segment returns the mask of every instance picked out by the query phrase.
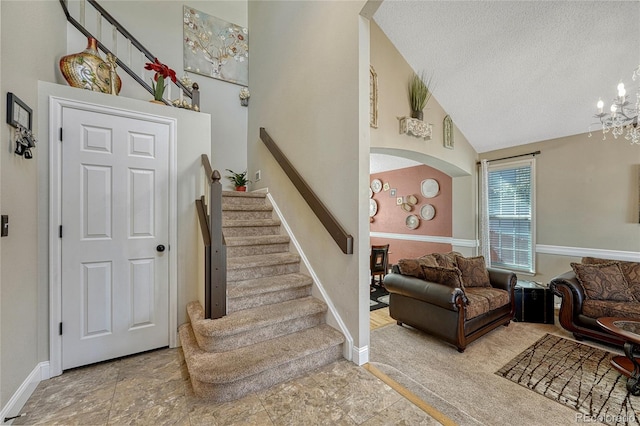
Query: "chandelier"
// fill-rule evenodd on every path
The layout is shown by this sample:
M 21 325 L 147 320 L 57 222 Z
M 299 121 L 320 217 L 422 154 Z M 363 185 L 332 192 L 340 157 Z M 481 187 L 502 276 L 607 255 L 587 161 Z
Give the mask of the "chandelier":
M 606 139 L 606 134 L 610 132 L 616 138 L 623 136 L 633 144 L 640 144 L 640 127 L 638 124 L 638 115 L 640 111 L 640 86 L 638 89 L 634 100 L 629 101 L 624 85 L 621 81 L 617 87 L 618 95 L 613 101 L 609 112 L 604 112 L 604 103 L 601 98 L 597 103 L 598 112 L 594 117 L 599 119 L 602 127 L 603 139 Z M 632 77 L 633 81 L 640 80 L 640 66 L 634 70 Z M 590 131 L 589 136 L 592 136 Z

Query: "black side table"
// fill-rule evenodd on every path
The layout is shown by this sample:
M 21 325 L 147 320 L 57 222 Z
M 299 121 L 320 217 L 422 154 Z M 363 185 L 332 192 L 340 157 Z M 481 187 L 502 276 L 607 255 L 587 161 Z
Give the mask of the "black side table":
M 554 296 L 552 291 L 546 286 L 530 281 L 518 281 L 515 287 L 515 321 L 538 323 L 554 324 Z

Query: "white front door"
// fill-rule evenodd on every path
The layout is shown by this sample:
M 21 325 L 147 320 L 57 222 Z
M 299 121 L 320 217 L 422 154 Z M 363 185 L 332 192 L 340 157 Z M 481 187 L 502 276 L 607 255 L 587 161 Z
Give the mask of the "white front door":
M 62 370 L 165 346 L 169 344 L 169 174 L 169 151 L 170 127 L 166 124 L 125 116 L 66 107 L 62 109 L 61 200 L 62 236 L 61 242 Z

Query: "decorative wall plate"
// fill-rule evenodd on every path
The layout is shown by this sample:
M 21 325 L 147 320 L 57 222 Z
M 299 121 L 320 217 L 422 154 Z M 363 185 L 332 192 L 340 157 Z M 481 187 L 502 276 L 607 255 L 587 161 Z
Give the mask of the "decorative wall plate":
M 373 192 L 371 188 L 369 186 L 369 198 L 372 198 L 373 194 Z
M 369 214 L 370 217 L 372 217 L 376 215 L 378 206 L 377 207 L 377 203 L 374 199 L 370 199 Z
M 381 181 L 378 179 L 374 179 L 371 183 L 371 188 L 375 194 L 381 191 L 383 186 Z
M 408 215 L 405 221 L 407 228 L 411 229 L 412 230 L 416 229 L 419 225 L 419 218 L 415 215 Z
M 436 196 L 439 192 L 439 186 L 438 182 L 434 179 L 426 179 L 421 182 L 421 194 L 427 198 L 432 198 Z
M 425 220 L 432 220 L 435 215 L 435 209 L 433 205 L 429 204 L 424 204 L 426 205 L 423 205 L 420 211 L 420 216 Z
M 411 212 L 413 209 L 413 205 L 412 205 L 408 203 L 402 203 L 401 207 L 404 211 L 409 212 Z
M 406 203 L 411 205 L 414 206 L 418 203 L 418 199 L 414 195 L 410 195 L 406 197 Z
M 390 184 L 387 182 L 386 181 L 383 185 L 383 189 L 384 191 L 388 191 L 390 188 Z

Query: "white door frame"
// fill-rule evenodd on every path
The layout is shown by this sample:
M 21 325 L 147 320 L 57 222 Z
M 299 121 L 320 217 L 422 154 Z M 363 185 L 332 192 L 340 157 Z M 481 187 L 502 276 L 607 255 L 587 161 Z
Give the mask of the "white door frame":
M 63 108 L 74 108 L 99 113 L 103 113 L 169 125 L 169 253 L 169 347 L 177 346 L 177 241 L 177 157 L 176 153 L 177 121 L 173 118 L 144 113 L 58 97 L 49 96 L 49 127 L 48 131 L 50 152 L 49 165 L 49 197 L 50 201 L 49 212 L 49 337 L 50 377 L 62 374 L 62 337 L 59 333 L 59 325 L 62 320 L 61 246 L 59 235 L 59 228 L 62 219 L 61 202 L 61 166 L 62 144 L 60 140 L 60 132 Z

